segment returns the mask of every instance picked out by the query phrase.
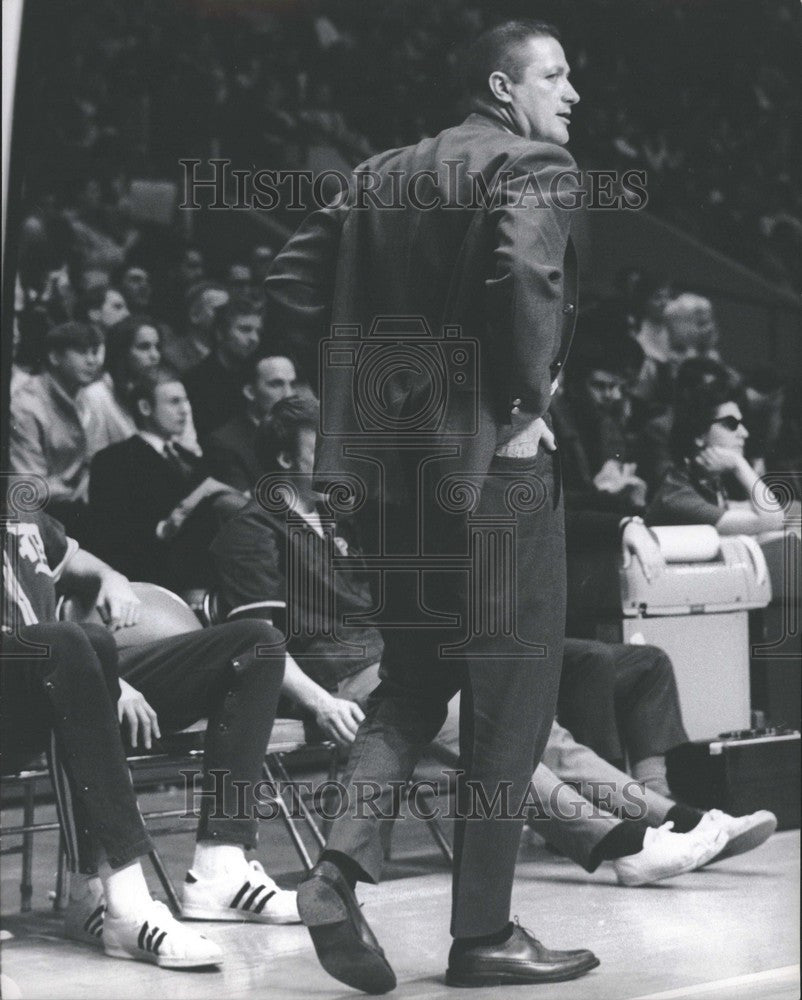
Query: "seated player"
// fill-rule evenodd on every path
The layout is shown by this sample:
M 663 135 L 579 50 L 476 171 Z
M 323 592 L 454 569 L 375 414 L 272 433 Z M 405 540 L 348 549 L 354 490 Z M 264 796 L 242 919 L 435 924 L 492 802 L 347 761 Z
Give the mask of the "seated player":
M 238 622 L 118 650 L 111 631 L 136 624 L 140 603 L 125 578 L 65 536 L 60 524 L 43 513 L 20 513 L 4 533 L 9 600 L 3 638 L 3 747 L 18 765 L 46 746 L 51 728 L 68 781 L 54 781 L 71 863 L 79 872 L 66 917 L 67 936 L 93 944 L 102 944 L 108 954 L 178 967 L 220 961 L 219 949 L 174 922 L 163 906 L 150 901 L 138 859 L 153 849 L 135 803 L 118 728 L 118 717 L 133 747 L 150 749 L 163 733 L 180 730 L 207 717 L 201 806 L 194 860 L 183 887 L 183 914 L 189 918 L 277 923 L 298 922 L 295 893 L 280 890 L 257 861 L 248 862 L 244 852 L 256 847 L 257 825 L 251 808 L 277 705 L 284 668 L 284 651 L 276 631 L 264 621 Z M 96 604 L 108 627 L 55 621 L 56 584 L 64 594 L 97 591 Z M 50 645 L 50 657 L 30 657 L 31 644 Z M 237 788 L 245 788 L 247 819 L 239 818 Z M 272 645 L 273 656 L 256 656 L 257 646 Z
M 378 682 L 382 642 L 377 629 L 342 625 L 344 614 L 370 614 L 373 605 L 354 539 L 343 524 L 334 535 L 331 515 L 310 486 L 319 409 L 313 400 L 294 398 L 279 402 L 260 429 L 259 450 L 265 472 L 284 473 L 292 486 L 289 510 L 270 509 L 276 492 L 268 490 L 236 515 L 222 529 L 211 549 L 223 609 L 269 618 L 280 612 L 286 615 L 288 648 L 292 656 L 285 673 L 284 692 L 327 738 L 349 747 L 364 716 L 363 707 Z M 614 860 L 621 884 L 645 884 L 699 867 L 729 849 L 732 854 L 758 844 L 756 839 L 743 836 L 762 821 L 749 816 L 745 822 L 714 813 L 700 825 L 701 812 L 667 816 L 675 803 L 640 788 L 555 724 L 547 752 L 555 770 L 541 763 L 532 776 L 532 796 L 549 822 L 539 826 L 554 844 L 591 871 L 603 860 Z M 447 721 L 431 748 L 434 755 L 452 767 L 458 759 L 458 699 L 452 700 Z M 616 789 L 609 811 L 591 807 L 585 797 L 563 782 L 580 779 L 592 785 L 612 782 Z M 642 824 L 626 822 L 626 832 L 612 833 L 621 823 L 611 812 L 621 804 L 647 814 Z M 353 555 L 353 570 L 341 560 L 334 574 L 326 571 L 333 548 L 341 556 Z M 309 597 L 313 594 L 323 596 L 318 606 Z M 682 835 L 664 826 L 673 821 Z

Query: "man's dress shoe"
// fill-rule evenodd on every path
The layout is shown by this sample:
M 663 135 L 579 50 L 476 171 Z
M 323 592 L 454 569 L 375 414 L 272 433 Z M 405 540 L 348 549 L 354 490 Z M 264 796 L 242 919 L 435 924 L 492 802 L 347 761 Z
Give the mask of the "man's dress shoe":
M 341 875 L 332 875 L 330 871 L 321 871 L 317 865 L 299 886 L 297 899 L 299 912 L 302 920 L 309 930 L 320 963 L 329 974 L 340 982 L 369 994 L 382 994 L 396 988 L 396 977 L 371 929 L 364 918 L 353 891 Z
M 547 983 L 575 979 L 601 964 L 598 958 L 589 950 L 552 951 L 546 948 L 524 928 L 516 924 L 509 939 L 502 944 L 474 946 L 463 950 L 452 947 L 446 978 L 447 986 L 472 987 Z

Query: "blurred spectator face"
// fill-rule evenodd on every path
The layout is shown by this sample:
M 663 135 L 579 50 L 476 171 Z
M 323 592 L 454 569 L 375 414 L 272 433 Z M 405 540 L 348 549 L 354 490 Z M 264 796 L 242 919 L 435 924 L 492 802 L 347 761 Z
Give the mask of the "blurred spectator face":
M 182 283 L 187 287 L 203 279 L 205 272 L 205 266 L 203 257 L 199 250 L 193 249 L 188 249 L 184 254 L 179 267 L 179 272 Z
M 101 371 L 105 355 L 105 346 L 101 343 L 96 345 L 90 345 L 84 348 L 71 347 L 59 352 L 51 352 L 49 356 L 50 369 L 59 381 L 73 391 L 89 385 L 96 380 Z
M 160 383 L 154 388 L 152 401 L 140 400 L 139 406 L 144 419 L 144 429 L 167 440 L 179 436 L 184 432 L 191 413 L 191 406 L 184 387 L 180 381 Z
M 121 289 L 129 309 L 135 312 L 140 312 L 148 309 L 151 299 L 152 291 L 149 273 L 141 267 L 130 267 L 124 273 L 121 284 Z
M 243 391 L 246 397 L 253 405 L 257 415 L 260 419 L 268 415 L 278 401 L 294 394 L 297 378 L 294 364 L 287 357 L 267 357 L 258 361 L 254 382 L 246 385 Z
M 260 341 L 262 329 L 262 318 L 257 314 L 242 314 L 234 317 L 230 324 L 219 336 L 219 349 L 226 359 L 235 364 L 240 364 L 248 360 L 258 348 Z
M 721 405 L 717 409 L 715 417 L 706 433 L 697 442 L 700 448 L 713 447 L 719 447 L 743 453 L 746 440 L 750 434 L 743 423 L 741 411 L 737 403 L 732 400 Z
M 160 335 L 156 328 L 147 324 L 139 327 L 130 346 L 128 354 L 128 369 L 132 378 L 137 378 L 144 372 L 159 365 L 161 361 Z
M 98 309 L 89 311 L 89 318 L 103 329 L 108 330 L 116 323 L 130 315 L 129 309 L 121 293 L 115 289 L 109 288 L 106 293 L 102 306 Z
M 626 383 L 622 375 L 598 369 L 590 371 L 584 383 L 586 392 L 597 408 L 605 412 L 612 413 L 618 409 L 623 399 L 623 390 Z
M 646 300 L 644 304 L 644 314 L 647 319 L 655 323 L 662 321 L 665 308 L 671 299 L 672 293 L 671 287 L 667 285 L 655 289 L 652 293 Z
M 206 332 L 210 331 L 213 325 L 217 311 L 229 302 L 229 294 L 224 289 L 211 288 L 205 290 L 194 298 L 190 306 L 189 317 L 192 326 Z
M 254 287 L 260 287 L 264 281 L 274 258 L 274 253 L 271 247 L 265 245 L 255 247 L 252 253 L 251 260 L 251 270 Z
M 252 281 L 252 276 L 250 267 L 246 264 L 236 263 L 230 266 L 227 273 L 226 284 L 234 291 L 249 291 Z
M 316 440 L 316 432 L 310 428 L 301 428 L 298 433 L 298 449 L 295 463 L 297 471 L 305 475 L 312 475 L 314 468 Z
M 78 290 L 82 295 L 95 289 L 104 288 L 108 289 L 110 285 L 110 280 L 108 272 L 101 269 L 89 268 L 80 272 L 78 279 Z
M 692 317 L 684 317 L 676 316 L 667 321 L 669 337 L 668 362 L 674 375 L 682 364 L 682 363 L 691 358 L 699 357 L 701 353 L 696 325 Z
M 525 129 L 524 134 L 528 137 L 565 145 L 569 138 L 569 117 L 572 106 L 579 101 L 579 96 L 568 80 L 569 69 L 562 46 L 555 38 L 547 37 L 531 37 L 521 48 L 524 54 L 524 68 L 519 83 L 508 81 L 509 104 L 513 113 Z

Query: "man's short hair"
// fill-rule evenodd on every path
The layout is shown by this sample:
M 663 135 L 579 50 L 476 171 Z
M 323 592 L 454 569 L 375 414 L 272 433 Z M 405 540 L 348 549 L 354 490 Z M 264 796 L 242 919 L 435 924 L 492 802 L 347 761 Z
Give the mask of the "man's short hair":
M 84 351 L 101 345 L 104 341 L 102 332 L 90 323 L 75 321 L 71 321 L 57 325 L 45 333 L 44 346 L 46 355 L 52 352 L 62 353 L 69 349 Z
M 298 365 L 294 356 L 280 347 L 276 347 L 274 350 L 266 349 L 260 349 L 256 354 L 248 363 L 248 370 L 247 383 L 253 385 L 257 382 L 260 364 L 267 359 L 287 359 L 298 372 Z
M 466 89 L 472 97 L 482 97 L 488 94 L 488 80 L 493 71 L 503 71 L 515 84 L 521 81 L 526 64 L 523 48 L 531 37 L 551 37 L 560 42 L 560 34 L 557 28 L 548 22 L 531 19 L 517 19 L 503 22 L 486 31 L 475 40 L 467 52 L 464 69 Z
M 263 314 L 263 303 L 253 296 L 237 295 L 230 298 L 228 302 L 217 310 L 215 316 L 215 329 L 218 334 L 227 332 L 231 327 L 234 321 L 239 317 L 256 315 L 262 318 Z
M 128 394 L 128 402 L 135 421 L 138 427 L 142 425 L 144 419 L 138 405 L 140 400 L 146 400 L 152 405 L 154 401 L 156 389 L 159 385 L 177 382 L 183 384 L 183 380 L 178 370 L 167 364 L 160 364 L 154 368 L 147 370 L 135 381 Z
M 281 471 L 277 458 L 283 453 L 296 456 L 298 451 L 301 430 L 312 430 L 317 432 L 319 426 L 320 408 L 317 399 L 310 395 L 288 397 L 276 403 L 270 414 L 263 419 L 258 429 L 256 445 L 256 454 L 261 467 L 266 472 Z

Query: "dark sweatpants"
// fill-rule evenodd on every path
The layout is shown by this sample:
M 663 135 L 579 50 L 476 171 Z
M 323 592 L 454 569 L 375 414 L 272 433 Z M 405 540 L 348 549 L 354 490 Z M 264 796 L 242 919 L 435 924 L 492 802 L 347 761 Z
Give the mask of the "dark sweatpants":
M 139 813 L 120 737 L 116 706 L 119 689 L 117 678 L 117 649 L 112 635 L 102 626 L 64 622 L 25 626 L 15 635 L 2 636 L 2 756 L 4 773 L 12 773 L 47 748 L 60 820 L 72 868 L 88 873 L 97 871 L 99 845 L 112 868 L 120 868 L 153 849 Z M 47 647 L 46 655 L 38 656 L 31 644 Z
M 14 749 L 17 763 L 47 747 L 50 728 L 54 726 L 71 796 L 57 783 L 57 800 L 73 866 L 84 872 L 96 870 L 98 844 L 102 847 L 112 868 L 118 868 L 152 849 L 136 806 L 117 724 L 118 673 L 142 693 L 158 715 L 162 736 L 207 717 L 202 788 L 210 793 L 202 798 L 197 838 L 254 847 L 257 839 L 257 819 L 239 817 L 234 782 L 244 782 L 246 815 L 253 817 L 253 786 L 259 779 L 283 678 L 284 655 L 278 634 L 267 622 L 248 619 L 118 651 L 113 635 L 98 625 L 63 623 L 33 626 L 20 633 L 24 640 L 50 643 L 52 653 L 47 660 L 3 659 L 3 750 Z M 9 639 L 10 654 L 25 652 L 18 639 Z M 265 646 L 268 656 L 256 655 Z M 61 780 L 56 767 L 53 781 Z
M 245 789 L 245 811 L 253 818 L 253 785 L 260 780 L 263 759 L 273 725 L 283 677 L 285 654 L 278 633 L 268 622 L 253 619 L 233 622 L 188 633 L 174 638 L 120 650 L 120 676 L 141 692 L 157 714 L 162 734 L 178 731 L 203 718 L 208 718 L 204 747 L 203 791 L 197 839 L 241 844 L 248 850 L 257 843 L 257 818 L 237 819 L 236 781 Z M 256 655 L 259 648 L 267 655 Z
M 562 505 L 554 480 L 554 457 L 544 452 L 535 459 L 496 459 L 482 484 L 477 508 L 462 520 L 467 529 L 457 542 L 437 525 L 442 557 L 426 562 L 405 558 L 406 573 L 384 575 L 382 600 L 384 650 L 380 684 L 370 698 L 344 776 L 351 808 L 333 824 L 327 848 L 347 855 L 358 863 L 366 880 L 378 881 L 382 861 L 376 819 L 368 807 L 355 816 L 358 794 L 373 796 L 372 783 L 384 790 L 374 803 L 383 816 L 393 811 L 390 783 L 408 780 L 420 756 L 443 724 L 451 696 L 461 690 L 460 737 L 462 778 L 458 781 L 451 931 L 456 937 L 477 936 L 499 931 L 509 920 L 511 890 L 523 819 L 502 818 L 502 810 L 515 815 L 525 797 L 534 768 L 543 751 L 554 715 L 562 656 L 565 610 L 564 530 Z M 386 554 L 410 552 L 409 511 L 385 510 Z M 432 628 L 421 623 L 420 603 L 426 607 L 424 618 L 444 614 L 457 615 L 455 627 Z M 449 572 L 438 569 L 453 556 L 462 557 L 462 567 Z

